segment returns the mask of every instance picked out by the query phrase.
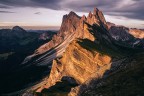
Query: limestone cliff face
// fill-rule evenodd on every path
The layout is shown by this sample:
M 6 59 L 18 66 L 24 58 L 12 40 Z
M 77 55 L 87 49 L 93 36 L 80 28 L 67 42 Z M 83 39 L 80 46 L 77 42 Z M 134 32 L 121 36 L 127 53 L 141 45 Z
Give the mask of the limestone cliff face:
M 108 55 L 103 55 L 95 51 L 88 50 L 82 47 L 78 42 L 82 42 L 81 41 L 76 39 L 77 38 L 83 39 L 87 39 L 91 41 L 95 41 L 95 36 L 93 35 L 92 34 L 89 29 L 93 24 L 98 24 L 96 25 L 100 26 L 104 28 L 107 28 L 106 22 L 104 17 L 103 16 L 102 12 L 95 8 L 93 13 L 90 12 L 88 16 L 87 17 L 85 16 L 80 17 L 73 12 L 71 12 L 67 15 L 64 15 L 63 18 L 62 24 L 60 30 L 57 35 L 55 35 L 51 41 L 44 45 L 40 47 L 37 51 L 38 54 L 45 52 L 51 48 L 58 45 L 59 46 L 61 46 L 61 43 L 67 40 L 68 37 L 71 36 L 71 40 L 70 38 L 69 41 L 75 40 L 72 43 L 68 42 L 62 45 L 65 46 L 67 45 L 69 47 L 65 47 L 66 49 L 62 57 L 58 58 L 54 60 L 53 61 L 52 67 L 49 78 L 48 77 L 47 83 L 43 84 L 40 88 L 38 88 L 37 92 L 41 92 L 44 88 L 48 88 L 56 84 L 56 82 L 60 81 L 62 78 L 62 77 L 66 76 L 74 78 L 78 84 L 82 84 L 83 83 L 87 80 L 93 77 L 97 77 L 98 78 L 102 76 L 104 72 L 110 68 L 110 65 L 111 57 L 107 56 Z
M 71 12 L 67 15 L 64 15 L 63 17 L 62 24 L 60 30 L 57 35 L 56 35 L 51 39 L 53 40 L 49 42 L 42 46 L 38 49 L 37 48 L 36 53 L 40 54 L 43 53 L 56 46 L 65 40 L 70 34 L 74 34 L 73 39 L 78 38 L 87 38 L 93 41 L 94 39 L 94 38 L 90 33 L 88 30 L 88 25 L 92 25 L 96 23 L 96 24 L 101 25 L 102 25 L 107 28 L 106 22 L 104 17 L 101 11 L 100 11 L 96 8 L 94 8 L 94 12 L 92 14 L 91 11 L 87 17 L 85 16 L 81 17 L 76 14 L 77 13 Z
M 89 29 L 88 31 L 90 25 L 96 24 L 101 25 L 106 28 L 107 28 L 106 22 L 104 17 L 101 11 L 100 11 L 96 8 L 95 8 L 93 13 L 90 12 L 88 16 L 86 17 L 87 16 L 83 16 L 81 17 L 76 14 L 77 13 L 71 12 L 67 15 L 64 15 L 63 18 L 61 27 L 59 31 L 56 35 L 54 35 L 51 41 L 39 47 L 35 52 L 35 53 L 30 56 L 26 58 L 24 62 L 26 62 L 30 60 L 32 58 L 38 55 L 42 54 L 46 52 L 52 48 L 56 49 L 55 47 L 61 46 L 62 43 L 66 41 L 70 41 L 62 45 L 63 46 L 68 46 L 69 43 L 73 40 L 77 38 L 84 38 L 82 39 L 86 38 L 89 39 L 93 41 L 95 40 L 95 38 L 89 31 Z M 66 47 L 63 47 L 63 52 L 64 52 Z M 57 52 L 58 54 L 58 50 L 54 50 Z
M 125 34 L 126 29 L 122 27 L 118 28 L 118 30 L 114 28 L 116 31 L 107 32 L 112 28 L 113 24 L 109 25 L 108 27 L 104 17 L 103 16 L 102 12 L 95 8 L 93 14 L 91 11 L 87 17 L 85 16 L 80 17 L 73 12 L 68 13 L 70 14 L 64 16 L 60 30 L 53 38 L 52 41 L 49 42 L 42 46 L 36 51 L 36 55 L 44 53 L 50 49 L 54 48 L 56 55 L 60 54 L 53 62 L 50 74 L 41 84 L 35 87 L 34 85 L 33 89 L 37 92 L 41 92 L 45 90 L 42 89 L 47 89 L 53 86 L 59 82 L 62 82 L 63 77 L 66 77 L 71 78 L 75 80 L 77 84 L 84 85 L 88 83 L 93 79 L 97 80 L 103 78 L 107 75 L 107 72 L 114 72 L 118 69 L 116 68 L 124 67 L 120 63 L 124 61 L 125 56 L 130 56 L 129 52 L 126 51 L 129 50 L 131 52 L 135 51 L 134 50 L 128 47 L 128 48 L 118 43 L 116 39 L 113 39 L 115 35 L 121 35 L 122 32 L 122 37 L 129 37 L 129 35 Z M 79 87 L 75 88 L 77 89 L 72 90 L 71 94 L 68 95 L 72 96 L 78 96 L 75 91 L 80 91 Z M 45 56 L 44 54 L 44 59 L 40 60 L 41 61 L 47 62 L 48 61 L 44 61 L 50 58 L 50 54 L 46 54 Z M 116 32 L 120 30 L 121 32 L 120 34 Z M 115 61 L 115 59 L 120 59 L 122 60 Z M 53 54 L 55 52 L 51 52 L 53 56 Z M 127 48 L 127 50 L 122 49 Z M 112 62 L 113 66 L 111 64 Z M 122 39 L 124 38 L 119 38 Z M 112 61 L 113 58 L 113 63 Z M 37 62 L 40 63 L 42 62 Z M 88 96 L 90 95 L 85 95 Z
M 111 63 L 111 57 L 107 56 L 108 55 L 103 55 L 95 51 L 91 51 L 84 48 L 80 46 L 79 42 L 81 42 L 81 40 L 74 40 L 66 49 L 65 53 L 61 56 L 63 57 L 57 58 L 57 59 L 53 61 L 53 63 L 50 75 L 48 79 L 46 84 L 45 84 L 40 88 L 36 91 L 39 92 L 44 88 L 48 88 L 56 84 L 56 82 L 60 81 L 62 78 L 62 77 L 66 76 L 74 78 L 77 82 L 78 84 L 82 84 L 83 83 L 87 80 L 93 77 L 98 78 L 102 77 L 105 71 L 109 69 L 111 66 L 110 61 Z

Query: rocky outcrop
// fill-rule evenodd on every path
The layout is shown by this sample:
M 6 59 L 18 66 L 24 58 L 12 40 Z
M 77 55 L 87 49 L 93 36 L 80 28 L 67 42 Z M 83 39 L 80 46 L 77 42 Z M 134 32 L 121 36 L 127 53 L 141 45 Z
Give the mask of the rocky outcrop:
M 97 81 L 102 78 L 108 77 L 112 72 L 115 73 L 118 69 L 122 68 L 126 68 L 126 64 L 128 60 L 130 61 L 128 56 L 132 55 L 141 51 L 139 51 L 132 46 L 127 46 L 134 43 L 136 39 L 128 33 L 129 29 L 125 27 L 121 26 L 115 26 L 114 24 L 110 24 L 106 23 L 105 19 L 103 16 L 102 12 L 95 8 L 93 14 L 91 11 L 86 18 L 86 16 L 79 17 L 75 12 L 71 12 L 67 15 L 64 15 L 61 27 L 59 32 L 54 36 L 52 40 L 39 48 L 33 56 L 45 53 L 46 54 L 42 55 L 39 59 L 38 58 L 36 64 L 46 64 L 51 61 L 53 60 L 53 63 L 51 67 L 51 71 L 49 76 L 45 78 L 45 80 L 36 86 L 35 86 L 31 89 L 37 92 L 42 92 L 53 87 L 57 85 L 57 83 L 63 82 L 62 78 L 66 77 L 67 81 L 71 82 L 76 81 L 76 84 L 80 84 L 80 87 L 79 86 L 73 89 L 72 90 L 70 96 L 78 96 L 77 92 L 78 93 L 82 91 L 87 88 L 81 88 L 81 87 L 85 87 L 90 88 L 91 87 L 89 82 L 91 82 L 94 78 L 94 81 Z M 126 56 L 128 58 L 126 62 L 125 60 Z M 102 84 L 100 82 L 98 86 Z M 70 78 L 74 79 L 71 81 Z M 57 58 L 54 60 L 52 59 Z M 85 95 L 88 96 L 90 95 Z
M 71 11 L 68 15 L 64 15 L 63 17 L 62 24 L 60 28 L 60 30 L 57 35 L 56 35 L 51 39 L 53 40 L 49 42 L 42 46 L 37 50 L 36 49 L 36 53 L 40 53 L 39 54 L 43 53 L 47 51 L 53 47 L 57 46 L 59 44 L 65 40 L 70 34 L 75 33 L 75 37 L 73 38 L 88 38 L 92 40 L 94 40 L 94 36 L 93 38 L 92 35 L 87 32 L 88 28 L 88 27 L 87 23 L 91 25 L 95 23 L 99 25 L 100 25 L 100 24 L 105 26 L 106 28 L 106 22 L 104 17 L 101 11 L 100 11 L 96 8 L 95 8 L 93 13 L 90 12 L 87 18 L 85 16 L 81 17 L 79 17 L 76 13 L 72 12 Z
M 112 37 L 113 38 L 117 41 L 123 45 L 130 46 L 128 47 L 143 48 L 144 46 L 144 41 L 143 36 L 144 38 L 144 32 L 142 30 L 136 29 L 132 29 L 122 26 L 118 26 L 113 24 L 107 23 L 109 27 L 109 32 Z
M 104 77 L 99 79 L 95 78 L 94 78 L 86 82 L 85 83 L 74 88 L 72 88 L 72 89 L 68 96 L 121 96 L 125 94 L 126 96 L 135 95 L 143 95 L 143 87 L 144 83 L 139 81 L 143 80 L 142 79 L 143 77 L 143 73 L 144 65 L 143 67 L 144 58 L 144 54 L 142 53 L 143 54 L 138 53 L 130 57 L 126 57 L 122 59 L 118 59 L 113 61 L 112 62 L 110 70 L 108 70 L 107 75 L 103 76 Z M 140 84 L 141 86 L 138 85 Z M 135 77 L 137 78 L 134 78 Z
M 38 54 L 40 54 L 48 50 L 52 47 L 57 46 L 55 49 L 60 58 L 55 59 L 53 62 L 51 72 L 46 84 L 42 85 L 37 91 L 38 92 L 45 88 L 48 88 L 56 84 L 56 82 L 62 79 L 62 77 L 66 76 L 74 78 L 77 82 L 78 84 L 82 84 L 83 83 L 87 80 L 94 76 L 97 77 L 101 77 L 105 71 L 109 69 L 110 67 L 110 65 L 111 57 L 107 56 L 108 55 L 103 55 L 98 52 L 94 51 L 88 50 L 79 45 L 80 40 L 74 40 L 78 38 L 85 39 L 87 39 L 91 41 L 95 41 L 95 39 L 96 39 L 94 35 L 90 30 L 90 26 L 93 26 L 91 25 L 96 24 L 107 30 L 107 27 L 105 19 L 103 16 L 102 12 L 95 8 L 93 13 L 90 12 L 87 17 L 85 16 L 80 17 L 73 12 L 71 12 L 67 15 L 64 15 L 63 18 L 62 24 L 60 30 L 57 35 L 55 35 L 51 41 L 44 45 L 40 47 L 37 51 Z M 59 46 L 61 46 L 62 50 L 63 50 L 61 54 L 64 52 L 64 53 L 61 57 L 58 51 L 60 50 Z M 70 38 L 69 40 L 66 38 Z M 72 43 L 70 42 L 73 41 Z
M 133 28 L 128 28 L 123 26 L 115 25 L 114 23 L 108 22 L 107 23 L 108 29 L 113 37 L 113 33 L 114 35 L 119 34 L 119 36 L 122 36 L 120 34 L 126 34 L 126 33 L 131 35 L 135 37 L 136 38 L 143 39 L 144 37 L 144 30 Z M 125 32 L 124 33 L 124 31 L 125 31 Z M 126 37 L 127 37 L 127 36 L 126 35 Z
M 40 92 L 42 89 L 51 87 L 52 86 L 56 84 L 56 82 L 60 81 L 62 78 L 63 77 L 65 76 L 74 78 L 78 84 L 82 84 L 83 83 L 87 80 L 93 77 L 97 78 L 101 78 L 106 70 L 110 70 L 109 69 L 111 66 L 110 61 L 111 63 L 111 57 L 110 57 L 106 55 L 101 54 L 95 50 L 91 51 L 84 48 L 78 43 L 82 41 L 80 40 L 74 40 L 66 49 L 65 53 L 61 57 L 54 60 L 53 63 L 50 75 L 46 83 L 42 87 L 37 90 L 37 92 Z M 88 42 L 83 42 L 86 43 Z
M 114 23 L 108 22 L 107 21 L 108 31 L 112 26 L 116 26 Z
M 95 40 L 95 37 L 90 33 L 88 29 L 89 29 L 89 25 L 91 25 L 96 24 L 101 25 L 106 28 L 107 27 L 105 19 L 103 16 L 102 12 L 100 11 L 96 8 L 95 8 L 93 13 L 90 12 L 88 16 L 87 17 L 85 16 L 81 17 L 76 14 L 77 13 L 71 12 L 67 15 L 64 15 L 63 17 L 62 24 L 59 31 L 56 35 L 54 35 L 51 41 L 39 47 L 35 52 L 35 53 L 30 56 L 29 56 L 25 59 L 23 63 L 30 61 L 31 59 L 32 58 L 36 56 L 44 53 L 53 48 L 57 54 L 58 54 L 58 50 L 55 50 L 58 46 L 62 46 L 60 45 L 65 41 L 68 39 L 66 38 L 70 38 L 69 41 L 71 41 L 77 38 L 87 38 L 93 41 Z M 63 46 L 69 46 L 67 45 L 71 42 L 66 42 L 65 45 L 62 45 Z M 61 50 L 63 50 L 64 53 L 66 47 L 65 47 Z M 61 55 L 60 53 L 59 55 Z M 61 52 L 62 54 L 62 51 Z
M 109 31 L 111 35 L 115 40 L 122 41 L 127 41 L 133 38 L 129 33 L 129 28 L 127 28 L 123 26 L 111 26 L 111 29 L 110 27 Z
M 129 33 L 132 35 L 136 38 L 144 39 L 144 30 L 135 29 L 131 29 L 130 28 Z
M 56 33 L 56 32 L 47 31 L 49 32 L 43 32 L 41 35 L 40 33 L 39 40 L 48 40 L 52 39 L 53 35 L 57 34 Z

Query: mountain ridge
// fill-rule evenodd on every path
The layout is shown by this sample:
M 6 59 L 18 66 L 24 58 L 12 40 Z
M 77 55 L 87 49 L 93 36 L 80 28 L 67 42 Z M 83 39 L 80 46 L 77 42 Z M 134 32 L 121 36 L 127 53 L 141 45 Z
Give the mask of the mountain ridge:
M 94 38 L 92 34 L 87 31 L 89 24 L 91 25 L 95 23 L 99 24 L 100 25 L 104 25 L 102 26 L 107 27 L 106 22 L 103 16 L 102 12 L 97 9 L 94 9 L 94 13 L 96 14 L 92 14 L 91 11 L 87 17 L 86 19 L 85 16 L 81 17 L 80 17 L 75 13 L 71 11 L 68 15 L 64 15 L 63 18 L 61 26 L 59 32 L 55 35 L 53 37 L 51 41 L 43 45 L 36 50 L 35 53 L 29 56 L 25 59 L 23 63 L 27 63 L 28 62 L 33 58 L 46 52 L 52 48 L 54 48 L 60 46 L 62 42 L 67 41 L 71 41 L 75 39 L 76 38 L 88 38 L 92 40 L 94 40 Z M 65 46 L 68 46 L 69 42 L 67 42 Z M 64 53 L 66 47 L 62 49 Z M 72 39 L 70 40 L 65 40 L 69 38 L 70 38 Z M 102 16 L 100 19 L 99 16 Z M 58 56 L 61 55 L 60 53 Z M 98 16 L 96 15 L 97 13 L 98 15 Z M 57 51 L 56 49 L 55 51 Z
M 113 78 L 117 80 L 123 76 L 125 77 L 125 75 L 121 73 L 121 71 L 127 74 L 126 70 L 129 72 L 130 76 L 138 76 L 131 73 L 137 74 L 137 73 L 130 71 L 134 69 L 138 72 L 138 69 L 143 70 L 143 66 L 141 61 L 143 61 L 144 44 L 144 40 L 142 34 L 142 30 L 135 29 L 131 29 L 123 26 L 118 26 L 112 23 L 106 22 L 105 18 L 102 12 L 98 8 L 94 8 L 93 12 L 89 12 L 88 16 L 83 15 L 82 17 L 78 16 L 75 12 L 71 11 L 70 13 L 63 16 L 62 23 L 60 29 L 57 34 L 56 34 L 50 38 L 51 40 L 45 43 L 35 50 L 31 55 L 27 56 L 19 66 L 20 68 L 15 72 L 21 72 L 17 75 L 23 74 L 25 78 L 23 82 L 19 83 L 25 83 L 24 90 L 19 91 L 18 94 L 22 94 L 22 96 L 31 96 L 38 95 L 43 96 L 48 95 L 57 96 L 61 95 L 78 96 L 83 96 L 84 93 L 87 96 L 92 96 L 98 94 L 105 94 L 108 92 L 102 93 L 99 86 L 107 84 L 113 84 Z M 38 39 L 39 40 L 45 40 L 48 38 L 47 33 L 42 33 Z M 19 33 L 23 33 L 21 28 L 17 26 L 11 30 L 19 30 Z M 121 85 L 117 82 L 119 81 L 115 81 L 119 86 Z M 104 91 L 107 90 L 108 86 L 107 85 Z M 98 93 L 93 90 L 99 90 Z M 129 79 L 125 78 L 126 82 Z M 35 81 L 39 79 L 41 81 Z M 139 55 L 141 57 L 138 59 Z M 111 76 L 114 74 L 116 76 Z M 21 75 L 17 77 L 22 77 Z M 110 81 L 109 80 L 110 76 L 111 77 Z M 141 75 L 137 75 L 140 77 Z M 16 82 L 17 80 L 13 81 Z
M 87 17 L 83 15 L 80 19 L 80 24 L 79 22 L 73 25 L 73 23 L 68 23 L 67 25 L 67 22 L 72 22 L 68 20 L 67 19 L 67 15 L 63 16 L 64 20 L 61 25 L 66 27 L 61 27 L 61 30 L 64 31 L 68 29 L 70 25 L 71 26 L 68 32 L 75 32 L 76 36 L 77 37 L 73 38 L 71 43 L 67 45 L 66 49 L 62 55 L 54 60 L 53 61 L 52 67 L 49 78 L 48 78 L 44 84 L 40 85 L 38 90 L 36 86 L 36 92 L 43 92 L 42 90 L 50 88 L 52 86 L 56 86 L 57 82 L 61 81 L 64 76 L 66 76 L 75 80 L 76 80 L 76 84 L 80 84 L 78 85 L 84 84 L 89 81 L 93 78 L 98 79 L 103 78 L 103 76 L 108 69 L 109 71 L 112 65 L 110 64 L 115 62 L 112 60 L 118 59 L 118 61 L 118 62 L 122 62 L 119 59 L 122 58 L 127 58 L 127 56 L 134 54 L 135 47 L 131 47 L 123 46 L 117 39 L 112 37 L 114 35 L 112 35 L 114 31 L 113 29 L 109 32 L 108 30 L 114 27 L 111 27 L 116 25 L 112 24 L 112 26 L 108 26 L 103 15 L 101 11 L 100 11 L 96 8 L 94 8 L 94 13 L 89 13 Z M 79 96 L 77 95 L 73 95 L 76 93 L 71 93 L 68 95 L 73 96 Z M 70 12 L 70 14 L 77 16 L 74 12 Z M 122 48 L 127 48 L 130 51 L 128 52 Z M 90 59 L 95 58 L 94 60 L 88 60 L 89 57 L 92 58 Z M 115 65 L 115 67 L 119 67 L 119 63 Z M 94 58 L 88 55 L 93 54 Z M 79 90 L 80 91 L 82 89 L 76 89 L 75 91 Z M 93 65 L 92 61 L 96 62 Z M 95 69 L 88 71 L 93 68 L 97 68 Z M 116 28 L 120 27 L 122 26 L 118 26 Z M 86 50 L 82 52 L 81 53 L 82 50 Z M 126 35 L 125 34 L 128 32 L 122 34 Z M 75 46 L 79 46 L 80 47 L 75 47 Z M 78 40 L 75 38 L 79 38 Z M 72 20 L 75 20 L 75 16 L 74 19 Z M 122 36 L 124 36 L 123 35 L 119 35 Z M 130 35 L 127 36 L 130 37 Z M 89 56 L 88 57 L 84 57 L 87 56 Z M 110 73 L 106 74 L 109 75 L 109 74 Z M 122 29 L 124 28 L 123 26 Z M 128 29 L 123 29 L 126 30 Z M 88 44 L 90 43 L 91 45 Z M 122 53 L 125 52 L 124 54 Z

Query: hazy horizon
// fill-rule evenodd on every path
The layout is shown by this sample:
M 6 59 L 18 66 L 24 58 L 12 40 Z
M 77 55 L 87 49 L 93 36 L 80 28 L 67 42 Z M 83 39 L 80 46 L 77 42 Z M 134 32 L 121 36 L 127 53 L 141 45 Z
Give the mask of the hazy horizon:
M 20 27 L 24 28 L 26 30 L 59 30 L 60 26 L 20 26 Z M 0 29 L 11 29 L 15 26 L 18 26 L 20 25 L 15 25 L 13 26 L 0 26 Z
M 114 23 L 117 25 L 121 25 L 132 28 L 140 28 L 140 29 L 144 28 L 144 16 L 143 10 L 144 8 L 143 3 L 144 5 L 144 0 L 108 0 L 110 1 L 104 0 L 95 0 L 87 1 L 83 2 L 82 0 L 41 0 L 43 1 L 35 0 L 25 0 L 21 1 L 13 0 L 13 2 L 10 0 L 0 0 L 0 26 L 13 26 L 17 25 L 22 26 L 60 26 L 61 24 L 63 15 L 67 14 L 71 11 L 73 11 L 77 13 L 77 14 L 81 16 L 84 14 L 87 16 L 87 15 L 91 10 L 92 12 L 94 7 L 96 7 L 103 12 L 104 16 L 105 14 L 106 21 Z

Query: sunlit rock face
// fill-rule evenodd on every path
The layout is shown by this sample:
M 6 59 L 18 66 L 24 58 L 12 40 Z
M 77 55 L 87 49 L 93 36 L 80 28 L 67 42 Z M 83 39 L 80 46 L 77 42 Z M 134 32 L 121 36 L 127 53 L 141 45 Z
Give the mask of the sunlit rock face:
M 54 49 L 59 46 L 61 46 L 61 45 L 65 40 L 66 42 L 63 46 L 68 46 L 69 43 L 73 40 L 77 38 L 84 38 L 82 39 L 86 38 L 89 39 L 93 41 L 95 40 L 95 37 L 90 33 L 88 29 L 89 29 L 89 26 L 94 24 L 103 25 L 103 27 L 107 28 L 106 22 L 104 17 L 101 11 L 100 11 L 96 8 L 95 8 L 93 13 L 90 12 L 88 16 L 87 17 L 85 16 L 79 17 L 81 16 L 79 16 L 75 13 L 71 11 L 70 13 L 63 16 L 62 24 L 59 31 L 56 35 L 54 35 L 51 41 L 39 47 L 35 52 L 35 53 L 30 56 L 27 57 L 24 62 L 26 62 L 30 60 L 34 57 L 38 55 L 42 54 L 46 52 L 52 48 L 54 48 Z M 64 53 L 66 47 L 65 47 L 61 50 L 63 50 Z M 58 53 L 57 51 L 59 50 L 54 50 Z M 60 53 L 59 55 L 61 55 Z
M 129 32 L 131 34 L 136 38 L 144 39 L 144 30 L 134 29 L 130 29 Z
M 109 70 L 111 66 L 111 57 L 110 57 L 106 55 L 100 54 L 99 52 L 93 51 L 88 50 L 84 48 L 79 44 L 82 41 L 80 40 L 74 40 L 66 49 L 65 53 L 61 56 L 63 57 L 57 58 L 57 59 L 53 61 L 53 63 L 50 75 L 48 79 L 46 84 L 45 84 L 40 88 L 36 91 L 39 92 L 44 88 L 48 88 L 56 84 L 56 82 L 60 81 L 64 76 L 73 77 L 79 85 L 83 83 L 89 79 L 93 77 L 97 78 L 101 78 L 106 70 Z
M 61 42 L 63 42 L 66 38 L 72 34 L 73 34 L 71 40 L 69 40 L 73 42 L 69 42 L 68 46 L 61 57 L 54 60 L 53 61 L 51 72 L 46 84 L 42 85 L 41 88 L 38 89 L 37 92 L 41 92 L 42 89 L 51 87 L 52 86 L 56 84 L 56 82 L 60 81 L 62 77 L 66 76 L 74 78 L 77 82 L 78 84 L 82 84 L 83 83 L 87 80 L 94 76 L 98 78 L 104 75 L 102 74 L 111 67 L 110 66 L 111 57 L 107 56 L 108 55 L 103 55 L 98 52 L 94 51 L 95 52 L 86 49 L 82 47 L 79 43 L 82 41 L 76 38 L 85 39 L 87 39 L 93 42 L 94 42 L 96 38 L 95 37 L 90 31 L 89 28 L 94 24 L 98 24 L 96 25 L 100 26 L 104 28 L 107 28 L 106 22 L 104 17 L 103 16 L 102 12 L 95 8 L 93 13 L 90 12 L 88 16 L 87 17 L 85 16 L 80 17 L 73 12 L 71 12 L 67 15 L 64 15 L 63 20 L 59 33 L 55 36 L 53 37 L 56 39 L 54 39 L 50 42 L 44 45 L 46 47 L 47 51 L 50 47 L 47 47 L 47 45 L 52 44 L 52 46 L 55 46 Z M 50 43 L 54 41 L 59 43 Z M 39 52 L 43 46 L 41 48 L 36 51 Z M 62 39 L 57 39 L 60 37 Z
M 65 40 L 69 35 L 74 33 L 75 35 L 73 39 L 76 38 L 87 38 L 93 40 L 94 40 L 94 38 L 88 31 L 88 25 L 92 25 L 96 23 L 96 24 L 100 25 L 101 24 L 105 26 L 106 28 L 106 22 L 104 17 L 101 11 L 100 11 L 96 8 L 94 8 L 94 12 L 92 14 L 91 11 L 87 17 L 85 16 L 81 17 L 79 16 L 75 13 L 71 11 L 68 15 L 64 15 L 63 18 L 61 27 L 57 35 L 54 36 L 51 42 L 49 42 L 39 48 L 39 49 L 35 52 L 40 54 L 45 52 L 55 46 L 56 46 Z
M 136 44 L 137 47 L 137 40 L 140 40 L 133 37 L 135 36 L 130 35 L 129 30 L 131 29 L 121 26 L 117 26 L 114 24 L 110 23 L 106 23 L 105 19 L 101 11 L 99 11 L 96 7 L 93 12 L 94 13 L 90 12 L 87 17 L 83 15 L 84 16 L 80 17 L 75 13 L 71 11 L 68 15 L 64 15 L 61 27 L 59 31 L 53 38 L 51 41 L 43 45 L 35 51 L 35 53 L 31 56 L 39 55 L 44 53 L 49 53 L 48 50 L 52 51 L 55 50 L 55 54 L 56 56 L 51 58 L 53 61 L 51 68 L 51 71 L 49 76 L 45 78 L 44 82 L 42 82 L 37 88 L 37 86 L 33 88 L 36 92 L 41 92 L 45 89 L 49 89 L 53 86 L 57 86 L 55 85 L 59 82 L 62 82 L 62 78 L 67 77 L 66 79 L 71 78 L 73 78 L 76 83 L 77 84 L 84 85 L 88 83 L 93 79 L 98 80 L 104 78 L 104 77 L 112 74 L 106 72 L 116 73 L 114 72 L 121 68 L 125 68 L 123 61 L 125 61 L 125 57 L 127 56 L 133 55 L 133 52 L 138 52 L 140 51 L 134 49 Z M 74 88 L 69 95 L 72 96 L 79 96 L 77 91 L 82 91 L 79 87 Z M 38 62 L 38 64 L 47 62 L 46 60 L 50 61 L 49 60 L 50 57 L 49 54 L 46 54 L 44 58 Z M 87 87 L 90 89 L 91 85 Z M 130 62 L 129 57 L 128 57 L 128 62 L 129 60 Z M 131 52 L 127 52 L 127 50 L 129 51 Z M 101 85 L 101 83 L 98 84 Z M 141 47 L 141 42 L 140 45 Z M 114 60 L 116 59 L 117 61 Z M 85 95 L 88 96 L 90 95 Z

